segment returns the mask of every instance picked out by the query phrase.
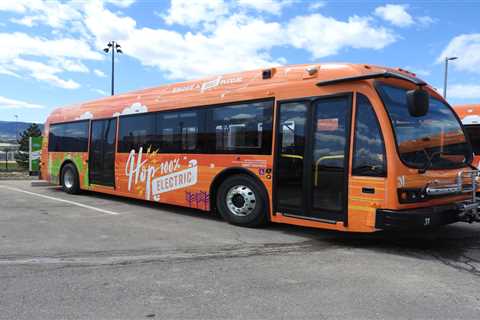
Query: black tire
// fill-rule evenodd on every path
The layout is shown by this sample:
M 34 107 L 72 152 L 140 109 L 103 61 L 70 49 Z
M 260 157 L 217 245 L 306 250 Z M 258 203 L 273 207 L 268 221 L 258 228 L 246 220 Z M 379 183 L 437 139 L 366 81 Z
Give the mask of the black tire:
M 73 164 L 69 163 L 62 168 L 61 175 L 61 183 L 63 191 L 70 194 L 76 194 L 80 193 L 80 188 L 78 172 L 77 172 L 76 168 Z
M 216 201 L 216 207 L 223 219 L 232 224 L 247 227 L 258 227 L 266 225 L 268 221 L 268 197 L 264 188 L 251 177 L 243 174 L 231 176 L 222 182 L 217 192 Z M 238 210 L 244 210 L 247 212 L 235 212 L 228 207 Z M 231 201 L 228 205 L 229 199 L 238 201 Z M 250 207 L 247 203 L 251 203 Z

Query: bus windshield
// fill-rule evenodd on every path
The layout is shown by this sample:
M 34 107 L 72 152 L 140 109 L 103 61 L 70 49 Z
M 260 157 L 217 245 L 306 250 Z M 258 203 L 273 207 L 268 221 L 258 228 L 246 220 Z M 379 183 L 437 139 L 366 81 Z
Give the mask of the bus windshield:
M 408 110 L 406 94 L 407 89 L 383 84 L 379 84 L 379 91 L 388 113 L 392 124 L 400 157 L 407 166 L 425 169 L 441 169 L 458 168 L 464 166 L 471 161 L 472 151 L 466 139 L 460 123 L 449 106 L 436 98 L 430 97 L 430 106 L 427 114 L 419 117 L 411 116 Z

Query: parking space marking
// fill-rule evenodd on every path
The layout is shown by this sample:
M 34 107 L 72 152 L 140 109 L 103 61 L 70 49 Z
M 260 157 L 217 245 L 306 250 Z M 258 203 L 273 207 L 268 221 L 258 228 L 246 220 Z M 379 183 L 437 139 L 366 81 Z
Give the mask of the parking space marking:
M 4 185 L 0 185 L 0 188 L 3 188 L 8 190 L 15 191 L 27 194 L 36 196 L 55 201 L 67 203 L 73 205 L 84 208 L 104 213 L 112 215 L 116 215 L 120 213 L 112 211 L 111 211 L 99 208 L 68 200 L 53 197 L 37 193 L 31 192 L 21 189 L 13 187 L 6 186 Z

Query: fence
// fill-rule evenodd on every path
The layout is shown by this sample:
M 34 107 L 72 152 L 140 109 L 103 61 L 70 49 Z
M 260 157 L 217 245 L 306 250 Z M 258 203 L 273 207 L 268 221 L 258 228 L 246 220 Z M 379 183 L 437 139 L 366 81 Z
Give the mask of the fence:
M 10 151 L 6 150 L 8 151 L 3 150 L 5 151 L 0 151 L 0 171 L 14 171 L 19 169 L 17 163 L 15 159 L 15 156 L 18 151 Z

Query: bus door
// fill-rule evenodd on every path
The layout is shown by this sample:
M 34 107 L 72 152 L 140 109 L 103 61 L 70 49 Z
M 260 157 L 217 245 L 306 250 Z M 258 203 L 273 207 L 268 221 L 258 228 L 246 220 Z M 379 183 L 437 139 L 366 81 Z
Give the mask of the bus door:
M 110 118 L 112 119 L 93 120 L 91 123 L 90 144 L 89 157 L 89 180 L 90 184 L 95 184 L 114 187 L 115 175 L 114 169 L 115 165 L 116 128 L 116 118 Z
M 298 217 L 334 223 L 338 221 L 347 222 L 348 166 L 348 159 L 352 101 L 351 94 L 310 100 L 281 102 L 278 110 L 278 119 L 275 186 L 276 184 L 276 196 L 275 201 L 276 211 L 288 216 Z

